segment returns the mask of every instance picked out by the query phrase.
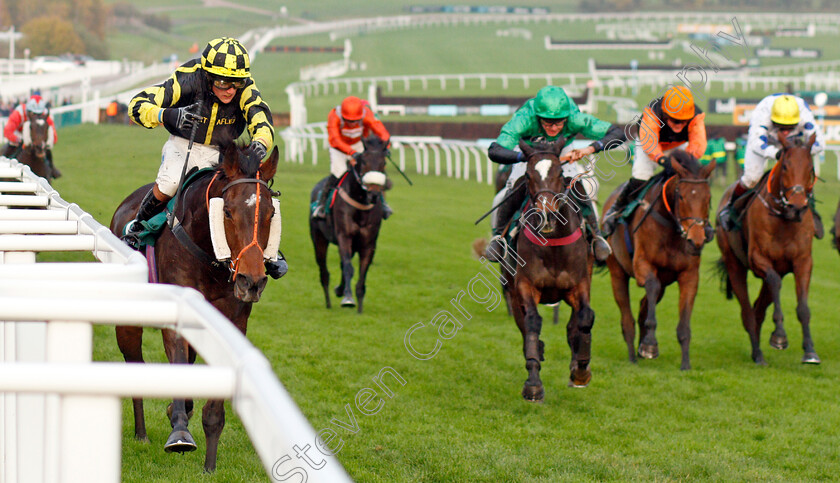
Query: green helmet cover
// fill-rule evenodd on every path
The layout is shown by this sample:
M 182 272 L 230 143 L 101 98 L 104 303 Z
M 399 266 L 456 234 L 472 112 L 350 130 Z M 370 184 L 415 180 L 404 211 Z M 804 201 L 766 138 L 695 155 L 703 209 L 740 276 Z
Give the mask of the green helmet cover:
M 534 104 L 535 113 L 538 117 L 548 119 L 557 119 L 568 118 L 571 114 L 570 101 L 568 96 L 562 88 L 554 86 L 546 86 L 538 91 Z

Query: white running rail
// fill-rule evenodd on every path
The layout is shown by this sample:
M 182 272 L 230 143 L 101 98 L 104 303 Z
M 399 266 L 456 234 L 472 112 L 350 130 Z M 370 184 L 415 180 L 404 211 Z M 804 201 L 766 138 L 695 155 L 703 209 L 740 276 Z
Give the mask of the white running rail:
M 75 204 L 66 203 L 49 184 L 15 161 L 0 157 L 0 177 L 18 180 L 0 183 L 0 288 L 0 444 L 0 483 L 37 482 L 120 482 L 123 398 L 136 396 L 157 398 L 190 397 L 229 399 L 247 431 L 268 475 L 283 456 L 296 453 L 293 444 L 302 441 L 316 442 L 314 431 L 276 377 L 268 361 L 232 324 L 192 289 L 147 283 L 146 261 Z M 139 365 L 91 362 L 93 324 L 127 324 L 178 330 L 207 362 L 208 366 Z M 101 263 L 35 263 L 36 251 L 90 251 Z M 309 475 L 309 482 L 350 481 L 336 457 L 321 456 L 328 464 Z

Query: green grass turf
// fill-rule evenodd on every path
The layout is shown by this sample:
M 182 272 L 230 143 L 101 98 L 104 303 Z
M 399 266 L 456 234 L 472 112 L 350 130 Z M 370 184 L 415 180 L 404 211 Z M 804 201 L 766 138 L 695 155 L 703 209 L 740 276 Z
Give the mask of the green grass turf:
M 457 316 L 464 327 L 429 361 L 414 359 L 404 347 L 405 332 L 419 321 L 427 325 L 411 338 L 415 349 L 429 351 L 435 342 L 429 323 L 479 273 L 487 273 L 472 255 L 471 242 L 488 234 L 487 222 L 475 227 L 472 222 L 487 210 L 493 193 L 489 186 L 473 182 L 421 176 L 408 169 L 415 185 L 411 188 L 392 171 L 395 187 L 387 196 L 396 213 L 382 228 L 375 260 L 369 273 L 364 315 L 340 308 L 325 309 L 308 233 L 307 210 L 309 189 L 327 172 L 324 152 L 319 166 L 280 163 L 274 189 L 280 189 L 284 223 L 282 247 L 290 262 L 290 274 L 278 281 L 270 281 L 250 320 L 248 337 L 266 356 L 315 429 L 334 428 L 332 418 L 347 419 L 344 409 L 364 387 L 376 388 L 372 380 L 384 366 L 397 370 L 407 384 L 389 383 L 395 394 L 376 415 L 363 416 L 355 409 L 359 430 L 355 435 L 338 428 L 344 445 L 337 457 L 356 481 L 577 481 L 678 480 L 804 481 L 833 479 L 840 469 L 837 446 L 840 408 L 837 402 L 840 337 L 835 329 L 838 257 L 827 240 L 814 242 L 815 262 L 810 301 L 813 335 L 822 366 L 801 366 L 801 332 L 795 317 L 792 277 L 785 277 L 782 298 L 791 348 L 781 352 L 769 348 L 767 326 L 761 337 L 769 367 L 756 367 L 749 358 L 749 341 L 740 323 L 736 301 L 726 301 L 710 271 L 719 254 L 715 243 L 704 249 L 700 288 L 692 320 L 692 371 L 680 372 L 676 337 L 677 289 L 670 287 L 658 309 L 660 358 L 629 363 L 607 274 L 594 276 L 591 301 L 597 317 L 593 331 L 592 382 L 587 389 L 567 389 L 569 353 L 563 325 L 550 325 L 550 310 L 543 310 L 546 354 L 542 375 L 547 394 L 543 404 L 526 403 L 519 394 L 526 376 L 519 332 L 502 305 L 491 311 L 466 297 L 463 302 L 472 319 Z M 132 189 L 154 179 L 165 132 L 134 127 L 86 125 L 62 129 L 62 142 L 55 147 L 56 161 L 66 175 L 54 183 L 64 199 L 77 203 L 107 226 L 114 208 Z M 228 423 L 222 435 L 216 474 L 201 475 L 204 441 L 197 415 L 191 425 L 200 450 L 180 457 L 161 450 L 170 427 L 164 417 L 165 400 L 146 401 L 146 413 L 151 445 L 134 442 L 130 400 L 123 404 L 123 481 L 269 481 L 235 414 L 228 405 Z M 816 186 L 826 226 L 839 197 L 833 155 L 824 175 L 829 181 Z M 94 359 L 121 361 L 111 326 L 95 328 Z M 164 361 L 159 333 L 147 329 L 144 344 L 147 361 Z M 89 260 L 89 255 L 43 254 L 41 260 Z M 622 171 L 614 180 L 602 183 L 602 199 L 628 173 Z M 339 260 L 332 247 L 329 263 L 335 285 Z M 722 184 L 715 184 L 713 206 L 717 206 Z M 631 293 L 636 306 L 642 291 L 634 286 Z M 568 308 L 561 309 L 561 321 L 568 319 Z M 753 298 L 759 286 L 752 280 Z

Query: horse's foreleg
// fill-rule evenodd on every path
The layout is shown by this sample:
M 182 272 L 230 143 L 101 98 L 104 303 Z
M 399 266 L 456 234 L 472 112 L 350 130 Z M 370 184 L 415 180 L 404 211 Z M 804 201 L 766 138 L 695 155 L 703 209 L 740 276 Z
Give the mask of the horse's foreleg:
M 220 436 L 225 424 L 225 412 L 223 400 L 208 400 L 205 404 L 202 413 L 202 423 L 206 439 L 206 450 L 204 470 L 209 473 L 214 471 L 216 467 L 217 452 Z
M 759 273 L 763 272 L 764 276 L 762 277 L 773 302 L 773 320 L 775 328 L 770 338 L 770 345 L 778 349 L 783 349 L 787 347 L 788 343 L 783 321 L 783 313 L 781 307 L 780 295 L 782 282 L 780 275 L 775 270 L 769 267 L 769 262 L 763 267 L 759 268 Z M 756 314 L 756 332 L 757 338 L 760 334 L 761 324 Z M 759 303 L 757 299 L 756 305 Z
M 804 353 L 802 363 L 818 364 L 821 362 L 815 350 L 810 331 L 810 310 L 808 306 L 808 294 L 813 262 L 810 255 L 802 258 L 794 263 L 794 275 L 796 287 L 797 301 L 797 316 L 802 326 L 803 336 L 803 347 Z
M 630 362 L 636 363 L 636 355 L 634 347 L 635 333 L 635 321 L 631 310 L 629 290 L 629 277 L 619 264 L 611 259 L 608 259 L 607 263 L 610 269 L 612 289 L 616 303 L 620 311 L 621 317 L 621 329 L 627 348 Z
M 170 423 L 173 428 L 164 447 L 167 452 L 177 452 L 181 453 L 196 450 L 197 446 L 188 428 L 189 419 L 187 414 L 186 399 L 174 399 L 171 405 L 170 415 Z M 187 341 L 172 330 L 162 329 L 165 351 L 171 364 L 188 364 L 189 350 Z
M 116 335 L 118 346 L 124 358 L 127 363 L 144 363 L 142 352 L 142 341 L 143 327 L 116 326 Z M 134 429 L 136 439 L 145 442 L 149 442 L 145 424 L 143 398 L 132 398 L 135 428 Z
M 338 236 L 338 242 L 341 265 L 342 277 L 341 284 L 336 289 L 336 295 L 342 297 L 341 304 L 342 307 L 354 307 L 356 304 L 354 300 L 351 288 L 352 278 L 354 273 L 354 269 L 352 263 L 352 240 L 345 236 Z
M 570 378 L 569 387 L 586 387 L 591 379 L 591 372 L 588 366 L 591 358 L 591 330 L 594 323 L 595 315 L 589 304 L 588 286 L 579 287 L 577 291 L 565 300 L 573 308 L 567 328 L 567 337 L 571 351 Z
M 358 313 L 362 313 L 363 301 L 366 291 L 366 277 L 369 267 L 372 262 L 375 250 L 374 247 L 367 247 L 359 254 L 359 274 L 355 290 L 358 304 Z
M 646 264 L 637 264 L 633 267 L 639 281 L 644 281 L 645 297 L 647 301 L 646 308 L 646 316 L 644 319 L 644 331 L 640 341 L 638 353 L 642 358 L 653 359 L 658 357 L 658 344 L 655 333 L 657 324 L 655 313 L 656 304 L 660 297 L 662 289 L 661 284 L 653 268 Z M 643 316 L 640 312 L 640 324 Z
M 539 374 L 541 367 L 540 362 L 543 357 L 544 345 L 539 339 L 542 323 L 542 319 L 538 312 L 539 292 L 526 281 L 520 283 L 517 288 L 522 305 L 524 314 L 523 320 L 525 329 L 523 347 L 528 373 L 528 378 L 525 383 L 522 392 L 524 398 L 531 401 L 542 401 L 544 397 L 544 389 Z
M 682 357 L 680 370 L 687 370 L 691 368 L 690 361 L 689 350 L 691 335 L 690 321 L 694 303 L 698 287 L 698 268 L 682 271 L 678 277 L 679 288 L 680 292 L 679 303 L 679 322 L 677 326 L 677 338 L 681 348 Z
M 759 294 L 753 305 L 753 310 L 755 321 L 756 333 L 760 334 L 766 315 L 766 310 L 773 301 L 772 290 L 767 282 L 763 281 Z M 783 329 L 780 336 L 778 332 L 774 331 L 770 338 L 770 346 L 778 349 L 787 349 L 788 342 Z

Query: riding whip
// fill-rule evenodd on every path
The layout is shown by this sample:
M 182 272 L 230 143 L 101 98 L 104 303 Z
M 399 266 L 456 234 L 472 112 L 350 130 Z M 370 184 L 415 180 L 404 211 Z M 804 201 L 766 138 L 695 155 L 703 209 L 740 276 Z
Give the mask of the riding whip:
M 494 206 L 486 213 L 479 218 L 474 224 L 476 225 L 489 215 L 510 198 L 518 191 L 527 184 L 523 183 L 510 190 L 510 191 L 499 203 Z
M 395 168 L 406 180 L 409 184 L 411 186 L 413 186 L 413 184 L 409 178 L 407 176 L 399 167 L 395 162 L 391 160 L 390 156 L 387 156 L 388 161 L 390 161 Z
M 188 146 L 177 189 L 173 206 L 172 216 L 168 219 L 170 230 L 173 227 L 176 213 L 181 196 L 182 188 L 192 147 L 197 131 L 198 125 L 198 121 L 194 120 L 192 124 Z M 204 98 L 199 98 L 198 102 L 195 104 L 196 110 L 200 115 Z

